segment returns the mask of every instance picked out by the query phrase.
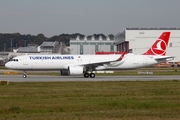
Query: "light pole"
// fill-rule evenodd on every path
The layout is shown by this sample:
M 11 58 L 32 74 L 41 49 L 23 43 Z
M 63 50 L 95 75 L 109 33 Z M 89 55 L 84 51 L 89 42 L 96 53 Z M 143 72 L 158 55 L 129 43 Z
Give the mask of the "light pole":
M 26 47 L 26 40 L 24 40 L 24 47 Z
M 11 42 L 11 53 L 12 51 L 12 42 L 13 38 L 10 38 Z
M 16 44 L 16 50 L 17 48 L 17 42 Z
M 4 57 L 5 55 L 5 48 L 6 50 L 5 46 L 6 48 L 6 43 L 4 43 Z
M 4 52 L 3 61 L 5 64 L 5 55 L 6 43 L 4 43 Z

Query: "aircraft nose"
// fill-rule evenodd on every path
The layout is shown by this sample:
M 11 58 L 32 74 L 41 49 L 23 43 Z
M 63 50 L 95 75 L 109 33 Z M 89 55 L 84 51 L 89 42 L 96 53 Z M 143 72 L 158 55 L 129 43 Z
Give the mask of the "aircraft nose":
M 6 68 L 10 68 L 11 66 L 11 65 L 8 61 L 5 65 Z

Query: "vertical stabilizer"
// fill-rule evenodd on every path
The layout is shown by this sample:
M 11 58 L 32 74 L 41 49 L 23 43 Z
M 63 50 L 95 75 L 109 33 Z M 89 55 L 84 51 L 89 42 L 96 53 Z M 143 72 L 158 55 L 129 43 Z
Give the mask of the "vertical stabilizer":
M 168 45 L 170 34 L 170 32 L 163 32 L 161 35 L 155 42 L 148 51 L 143 54 L 144 55 L 159 55 L 163 56 L 166 55 L 166 50 Z

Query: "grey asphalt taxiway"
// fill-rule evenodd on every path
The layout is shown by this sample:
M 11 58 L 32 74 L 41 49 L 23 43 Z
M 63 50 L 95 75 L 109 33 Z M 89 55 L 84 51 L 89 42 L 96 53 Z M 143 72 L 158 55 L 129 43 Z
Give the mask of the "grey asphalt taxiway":
M 97 76 L 94 78 L 85 78 L 82 76 L 53 76 L 35 75 L 28 75 L 27 78 L 23 78 L 22 75 L 0 75 L 0 79 L 1 81 L 18 82 L 59 82 L 66 82 L 73 81 L 71 82 L 82 81 L 153 81 L 170 80 L 180 80 L 180 75 L 176 75 L 160 76 L 151 75 L 133 76 Z

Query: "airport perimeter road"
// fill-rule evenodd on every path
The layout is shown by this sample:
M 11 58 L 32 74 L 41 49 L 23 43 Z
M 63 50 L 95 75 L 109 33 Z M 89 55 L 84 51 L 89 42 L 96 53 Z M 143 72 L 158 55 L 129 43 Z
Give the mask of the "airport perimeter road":
M 27 78 L 23 78 L 22 75 L 0 75 L 0 79 L 1 81 L 18 82 L 53 82 L 57 81 L 61 82 L 78 81 L 152 81 L 169 80 L 180 80 L 180 75 L 163 76 L 131 76 L 97 76 L 94 78 L 85 78 L 82 76 L 51 76 L 35 75 L 28 75 L 28 77 Z

